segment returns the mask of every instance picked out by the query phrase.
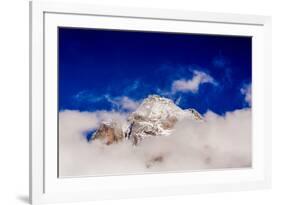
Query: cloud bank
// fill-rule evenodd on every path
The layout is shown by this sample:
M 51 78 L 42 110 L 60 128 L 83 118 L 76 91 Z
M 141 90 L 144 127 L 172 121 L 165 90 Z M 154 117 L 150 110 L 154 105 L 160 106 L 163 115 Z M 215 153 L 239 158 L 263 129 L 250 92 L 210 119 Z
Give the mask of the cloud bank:
M 197 93 L 200 85 L 206 83 L 210 83 L 214 85 L 216 84 L 215 80 L 211 76 L 204 72 L 200 71 L 194 70 L 192 79 L 187 80 L 185 79 L 177 80 L 173 82 L 172 87 L 172 91 L 173 93 L 180 92 L 188 92 Z
M 85 138 L 85 132 L 97 128 L 101 120 L 112 119 L 125 123 L 127 115 L 123 113 L 99 111 L 101 112 L 94 112 L 64 111 L 59 113 L 59 172 L 60 176 L 91 176 L 106 175 L 129 174 L 137 174 L 154 172 L 169 171 L 202 170 L 207 169 L 242 168 L 251 166 L 251 109 L 243 109 L 228 113 L 224 116 L 220 116 L 210 111 L 205 114 L 205 122 L 192 121 L 185 119 L 179 122 L 170 136 L 149 138 L 145 140 L 137 146 L 132 146 L 131 142 L 126 140 L 119 143 L 108 146 L 103 144 L 98 140 L 91 141 L 89 144 Z

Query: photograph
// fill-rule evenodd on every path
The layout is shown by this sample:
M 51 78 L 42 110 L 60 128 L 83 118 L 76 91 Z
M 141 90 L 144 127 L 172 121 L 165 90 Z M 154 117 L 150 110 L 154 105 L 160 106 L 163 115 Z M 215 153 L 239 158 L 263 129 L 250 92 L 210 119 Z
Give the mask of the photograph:
M 185 172 L 242 169 L 252 169 L 252 36 L 222 35 L 178 32 L 106 29 L 94 28 L 58 27 L 58 71 L 58 108 L 57 112 L 58 122 L 58 177 L 116 176 L 121 175 Z

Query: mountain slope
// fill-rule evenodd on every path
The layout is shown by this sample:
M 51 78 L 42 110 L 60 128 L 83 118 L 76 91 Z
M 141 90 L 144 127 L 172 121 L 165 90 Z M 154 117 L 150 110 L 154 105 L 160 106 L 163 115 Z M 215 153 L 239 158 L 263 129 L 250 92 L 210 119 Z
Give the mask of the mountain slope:
M 155 95 L 151 95 L 143 101 L 137 109 L 129 115 L 128 119 L 128 129 L 122 130 L 120 125 L 116 122 L 111 122 L 109 123 L 103 122 L 98 129 L 94 135 L 92 139 L 102 139 L 108 145 L 119 141 L 123 139 L 127 139 L 132 141 L 134 145 L 138 144 L 144 139 L 148 137 L 152 137 L 159 136 L 168 135 L 172 132 L 174 127 L 177 122 L 184 118 L 189 118 L 195 120 L 203 120 L 202 116 L 194 109 L 190 109 L 184 110 L 177 106 L 172 100 L 162 97 Z

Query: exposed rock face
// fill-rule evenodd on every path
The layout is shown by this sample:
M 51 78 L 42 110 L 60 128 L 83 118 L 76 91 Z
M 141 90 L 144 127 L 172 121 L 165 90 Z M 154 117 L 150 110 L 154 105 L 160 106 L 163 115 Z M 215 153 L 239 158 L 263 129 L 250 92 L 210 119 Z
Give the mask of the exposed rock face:
M 160 155 L 161 156 L 157 156 L 152 158 L 146 162 L 146 167 L 149 168 L 153 166 L 158 163 L 160 163 L 164 161 L 164 157 Z
M 103 141 L 108 145 L 112 144 L 113 142 L 117 142 L 123 139 L 124 137 L 124 133 L 121 127 L 117 123 L 113 122 L 102 122 L 100 126 L 94 135 L 94 138 L 92 139 L 99 139 Z
M 175 105 L 173 101 L 169 99 L 155 95 L 151 95 L 143 101 L 139 107 L 135 111 L 129 115 L 128 120 L 129 127 L 125 130 L 122 130 L 122 126 L 115 122 L 106 123 L 106 122 L 101 123 L 100 127 L 94 135 L 92 139 L 101 139 L 105 141 L 108 145 L 121 140 L 126 139 L 132 140 L 133 144 L 136 145 L 140 143 L 144 138 L 158 136 L 169 135 L 172 131 L 176 123 L 180 120 L 184 118 L 188 118 L 196 120 L 203 120 L 202 116 L 194 109 L 190 109 L 184 110 L 179 107 Z
M 185 111 L 190 111 L 188 112 L 192 113 L 193 118 L 196 120 L 203 120 L 203 118 L 199 112 L 194 109 L 190 108 Z

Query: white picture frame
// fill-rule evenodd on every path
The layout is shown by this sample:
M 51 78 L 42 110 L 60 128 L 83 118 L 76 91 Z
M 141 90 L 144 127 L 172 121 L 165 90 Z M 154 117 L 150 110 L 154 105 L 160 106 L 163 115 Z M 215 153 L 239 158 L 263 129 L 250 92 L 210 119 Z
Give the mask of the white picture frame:
M 171 10 L 110 7 L 76 3 L 65 3 L 41 1 L 30 2 L 30 134 L 30 201 L 33 205 L 54 202 L 67 202 L 135 197 L 139 197 L 201 193 L 224 191 L 234 191 L 265 188 L 269 188 L 271 183 L 271 58 L 271 18 L 264 16 L 228 14 Z M 56 30 L 58 26 L 113 28 L 124 29 L 170 31 L 174 29 L 178 32 L 186 32 L 210 34 L 220 34 L 253 36 L 253 140 L 253 165 L 251 169 L 223 170 L 181 173 L 133 175 L 58 179 L 57 174 L 57 125 L 56 121 L 57 111 L 57 59 L 57 34 Z

